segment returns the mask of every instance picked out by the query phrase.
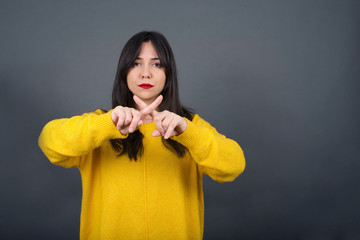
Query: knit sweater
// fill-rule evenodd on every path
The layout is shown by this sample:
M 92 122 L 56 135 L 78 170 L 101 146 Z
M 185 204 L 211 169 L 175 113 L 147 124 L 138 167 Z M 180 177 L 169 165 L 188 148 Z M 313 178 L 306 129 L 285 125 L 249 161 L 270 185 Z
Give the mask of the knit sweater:
M 111 111 L 105 113 L 98 109 L 97 111 L 70 118 L 54 120 L 45 125 L 39 139 L 39 146 L 52 163 L 68 168 L 77 167 L 81 174 L 83 191 L 82 198 L 80 233 L 80 239 L 150 239 L 202 239 L 203 233 L 204 206 L 202 182 L 202 176 L 206 174 L 216 181 L 221 182 L 233 181 L 245 168 L 245 161 L 243 153 L 239 145 L 234 141 L 218 133 L 212 126 L 196 114 L 191 122 L 187 119 L 187 129 L 179 135 L 171 138 L 185 146 L 189 151 L 181 159 L 175 153 L 164 146 L 160 137 L 152 137 L 151 133 L 156 129 L 154 122 L 140 126 L 140 130 L 144 136 L 143 141 L 144 151 L 142 156 L 136 161 L 131 161 L 127 154 L 120 155 L 113 149 L 109 139 L 126 138 L 128 135 L 122 135 L 111 120 Z

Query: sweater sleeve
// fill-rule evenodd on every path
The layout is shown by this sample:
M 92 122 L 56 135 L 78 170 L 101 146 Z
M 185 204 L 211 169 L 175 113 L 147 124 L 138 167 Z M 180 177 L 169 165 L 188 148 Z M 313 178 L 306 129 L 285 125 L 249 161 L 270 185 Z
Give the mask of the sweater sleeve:
M 39 137 L 38 142 L 40 148 L 52 163 L 58 165 L 65 167 L 79 167 L 82 157 L 94 149 L 101 146 L 107 140 L 127 137 L 127 135 L 122 135 L 113 122 L 110 115 L 112 111 L 104 113 L 100 110 L 90 113 L 86 113 L 80 116 L 75 116 L 71 118 L 58 119 L 51 121 L 45 125 Z
M 242 173 L 245 168 L 245 160 L 243 152 L 239 145 L 234 141 L 218 133 L 215 128 L 197 115 L 195 115 L 192 121 L 187 120 L 187 128 L 182 134 L 172 137 L 172 139 L 177 141 L 189 149 L 190 154 L 198 165 L 201 173 L 209 175 L 214 180 L 220 182 L 226 182 L 233 181 L 238 175 Z

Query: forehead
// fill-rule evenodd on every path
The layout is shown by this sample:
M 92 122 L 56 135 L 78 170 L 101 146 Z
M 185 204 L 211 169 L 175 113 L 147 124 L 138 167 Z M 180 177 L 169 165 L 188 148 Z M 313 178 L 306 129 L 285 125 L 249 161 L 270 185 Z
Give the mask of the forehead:
M 157 58 L 158 56 L 154 47 L 152 43 L 150 41 L 148 42 L 143 42 L 142 45 L 140 53 L 138 57 L 141 58 Z

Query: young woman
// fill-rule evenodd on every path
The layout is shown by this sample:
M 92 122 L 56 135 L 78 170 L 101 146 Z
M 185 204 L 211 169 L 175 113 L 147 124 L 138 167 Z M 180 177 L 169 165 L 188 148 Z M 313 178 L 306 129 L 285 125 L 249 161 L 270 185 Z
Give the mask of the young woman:
M 164 36 L 156 32 L 140 32 L 132 37 L 125 45 L 120 57 L 112 95 L 113 109 L 107 112 L 100 110 L 67 119 L 53 120 L 45 126 L 39 138 L 39 146 L 52 163 L 65 167 L 77 167 L 81 173 L 83 190 L 81 217 L 80 239 L 202 239 L 203 231 L 204 206 L 202 184 L 202 176 L 206 174 L 216 181 L 221 182 L 233 181 L 244 169 L 245 161 L 242 150 L 236 142 L 220 134 L 208 123 L 182 106 L 179 98 L 175 60 L 171 49 Z

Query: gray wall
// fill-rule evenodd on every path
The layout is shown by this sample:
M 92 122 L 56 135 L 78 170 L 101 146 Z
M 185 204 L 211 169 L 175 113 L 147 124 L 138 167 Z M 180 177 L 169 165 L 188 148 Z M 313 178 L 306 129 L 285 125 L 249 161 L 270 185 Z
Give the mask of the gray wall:
M 205 239 L 360 239 L 360 176 L 359 172 L 360 134 L 359 94 L 360 58 L 360 1 L 320 1 L 201 1 L 177 2 L 152 0 L 148 1 L 92 1 L 0 1 L 0 69 L 1 139 L 0 184 L 1 189 L 0 239 L 78 239 L 81 199 L 80 173 L 75 169 L 66 169 L 50 164 L 37 145 L 37 139 L 44 124 L 55 118 L 68 117 L 101 108 L 110 109 L 110 96 L 118 58 L 124 43 L 134 34 L 142 30 L 158 30 L 166 36 L 173 48 L 179 69 L 181 97 L 185 105 L 193 108 L 222 133 L 238 142 L 245 152 L 247 167 L 244 173 L 232 183 L 219 184 L 205 177 Z

